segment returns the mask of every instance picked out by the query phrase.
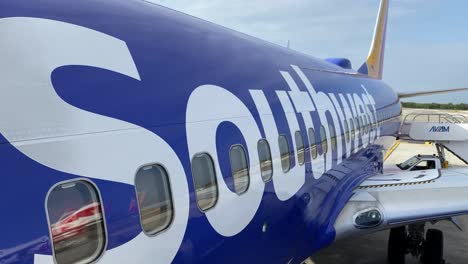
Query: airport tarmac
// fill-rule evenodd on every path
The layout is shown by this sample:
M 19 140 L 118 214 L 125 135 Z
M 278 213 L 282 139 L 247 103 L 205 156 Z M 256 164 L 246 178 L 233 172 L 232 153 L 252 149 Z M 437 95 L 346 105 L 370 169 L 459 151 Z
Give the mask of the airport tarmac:
M 315 264 L 327 264 L 331 263 L 348 264 L 372 264 L 387 263 L 386 259 L 387 243 L 389 231 L 383 231 L 357 238 L 349 239 L 337 242 L 313 257 Z M 436 228 L 444 231 L 444 255 L 446 263 L 455 264 L 459 264 L 468 263 L 468 216 L 464 216 L 457 218 L 464 231 L 460 231 L 451 223 L 447 221 L 440 222 L 434 225 L 428 224 L 425 228 Z M 423 144 L 414 144 L 402 143 L 385 162 L 384 170 L 394 170 L 396 162 L 397 164 L 417 154 L 436 154 L 435 146 Z M 466 164 L 454 156 L 450 153 L 446 152 L 447 159 L 452 167 L 464 166 L 468 168 Z M 414 264 L 421 262 L 417 259 L 407 255 L 406 264 Z

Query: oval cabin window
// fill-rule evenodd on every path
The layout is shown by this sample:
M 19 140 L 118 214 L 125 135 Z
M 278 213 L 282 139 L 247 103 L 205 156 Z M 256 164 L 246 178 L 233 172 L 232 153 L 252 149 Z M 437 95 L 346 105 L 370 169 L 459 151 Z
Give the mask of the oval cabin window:
M 144 232 L 148 235 L 154 235 L 168 228 L 173 218 L 173 207 L 171 194 L 168 176 L 166 171 L 161 165 L 150 165 L 142 168 L 137 172 L 135 179 L 135 187 L 136 189 L 140 215 L 141 225 Z
M 60 264 L 71 263 L 90 263 L 96 261 L 104 251 L 106 243 L 105 227 L 101 202 L 97 189 L 91 183 L 81 180 L 60 184 L 52 188 L 48 195 L 46 203 L 53 248 L 53 253 L 56 263 Z

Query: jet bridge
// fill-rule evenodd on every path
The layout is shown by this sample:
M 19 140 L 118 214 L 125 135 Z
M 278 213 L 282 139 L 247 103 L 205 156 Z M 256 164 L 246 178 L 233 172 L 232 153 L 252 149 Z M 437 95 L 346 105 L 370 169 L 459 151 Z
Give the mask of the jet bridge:
M 445 161 L 444 149 L 448 150 L 463 161 L 468 164 L 468 117 L 460 114 L 450 114 L 431 112 L 426 113 L 411 113 L 406 115 L 402 123 L 398 137 L 399 140 L 414 143 L 419 143 L 430 142 L 435 143 L 439 156 Z

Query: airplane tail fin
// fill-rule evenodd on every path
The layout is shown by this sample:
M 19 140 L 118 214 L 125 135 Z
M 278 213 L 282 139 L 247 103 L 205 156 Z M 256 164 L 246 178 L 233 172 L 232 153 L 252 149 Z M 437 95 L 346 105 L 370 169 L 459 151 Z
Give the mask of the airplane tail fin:
M 373 78 L 382 79 L 384 57 L 386 37 L 387 24 L 389 4 L 389 0 L 381 0 L 381 2 L 376 24 L 374 34 L 373 41 L 366 62 L 359 68 L 358 72 L 362 74 L 368 75 Z

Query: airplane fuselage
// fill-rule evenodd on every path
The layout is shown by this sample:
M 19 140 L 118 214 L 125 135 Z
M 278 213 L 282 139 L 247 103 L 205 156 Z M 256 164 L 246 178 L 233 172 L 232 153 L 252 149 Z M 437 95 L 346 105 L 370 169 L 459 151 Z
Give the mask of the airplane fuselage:
M 102 207 L 105 248 L 98 263 L 197 263 L 265 263 L 297 263 L 333 242 L 335 220 L 356 187 L 368 177 L 381 172 L 383 151 L 390 145 L 399 127 L 401 108 L 397 94 L 383 82 L 291 50 L 161 7 L 141 1 L 73 1 L 53 0 L 41 1 L 13 0 L 0 3 L 0 161 L 2 168 L 0 238 L 0 263 L 51 263 L 53 253 L 51 208 L 48 200 L 54 186 L 81 179 L 96 188 Z M 157 233 L 147 235 L 142 229 L 140 192 L 135 187 L 135 178 L 140 169 L 157 164 L 167 173 L 172 215 L 168 225 Z M 193 160 L 200 152 L 209 155 L 213 164 L 216 194 L 212 206 L 202 211 L 194 179 Z M 230 151 L 239 144 L 245 151 L 248 165 L 245 189 L 238 193 L 236 180 L 233 176 Z M 268 141 L 272 159 L 272 177 L 262 177 L 262 167 L 259 161 L 258 144 L 261 139 Z M 281 136 L 286 139 L 289 156 L 282 152 Z M 304 148 L 300 148 L 297 135 L 302 138 Z

